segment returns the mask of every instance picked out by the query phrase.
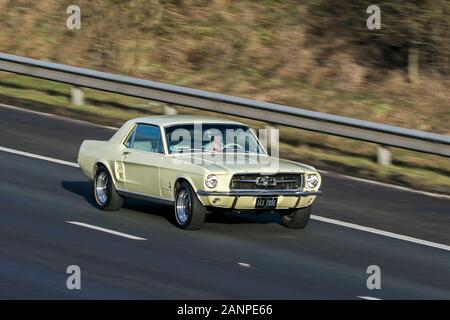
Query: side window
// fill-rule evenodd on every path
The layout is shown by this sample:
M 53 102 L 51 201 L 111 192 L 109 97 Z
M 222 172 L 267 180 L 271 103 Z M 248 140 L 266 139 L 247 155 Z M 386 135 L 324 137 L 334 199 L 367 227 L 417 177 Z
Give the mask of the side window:
M 134 134 L 134 137 L 131 148 L 133 149 L 151 152 L 163 153 L 163 146 L 162 139 L 159 127 L 150 125 L 139 124 Z
M 127 148 L 131 148 L 133 140 L 136 130 L 136 128 L 134 128 L 129 134 L 129 135 L 127 139 L 124 143 L 124 144 Z

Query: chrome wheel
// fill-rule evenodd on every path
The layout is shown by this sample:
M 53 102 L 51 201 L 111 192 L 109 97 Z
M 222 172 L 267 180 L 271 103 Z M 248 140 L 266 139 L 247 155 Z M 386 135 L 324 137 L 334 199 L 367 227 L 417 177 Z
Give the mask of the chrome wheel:
M 108 188 L 109 178 L 106 172 L 102 171 L 97 175 L 97 177 L 95 187 L 95 191 L 96 199 L 100 206 L 101 205 L 105 205 L 108 200 Z
M 176 201 L 175 210 L 177 220 L 180 225 L 185 225 L 189 220 L 191 213 L 191 200 L 189 192 L 185 189 L 182 189 L 178 194 Z

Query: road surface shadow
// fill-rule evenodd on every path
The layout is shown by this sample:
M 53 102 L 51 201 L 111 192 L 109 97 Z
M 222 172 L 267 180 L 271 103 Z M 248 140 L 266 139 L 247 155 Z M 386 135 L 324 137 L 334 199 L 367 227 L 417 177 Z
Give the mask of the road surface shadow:
M 257 223 L 262 224 L 273 223 L 282 224 L 278 214 L 269 212 L 256 215 L 257 214 L 247 214 L 221 210 L 219 211 L 208 214 L 205 219 L 205 223 L 232 224 L 252 224 Z M 139 199 L 125 198 L 123 208 L 136 211 L 164 217 L 172 224 L 176 225 L 172 206 L 164 205 Z M 97 208 L 95 200 L 92 191 L 92 182 L 88 181 L 62 181 L 61 185 L 63 189 L 75 194 L 82 196 L 89 204 L 96 208 Z
M 83 196 L 86 201 L 90 204 L 95 207 L 96 203 L 94 197 L 92 193 L 92 182 L 88 181 L 62 181 L 61 184 L 62 188 L 66 190 L 75 194 Z
M 220 211 L 214 212 L 207 215 L 205 221 L 207 223 L 232 224 L 255 224 L 253 223 L 264 224 L 273 223 L 282 224 L 279 216 L 277 213 L 267 212 L 259 214 L 244 213 L 240 213 L 229 211 L 224 211 Z

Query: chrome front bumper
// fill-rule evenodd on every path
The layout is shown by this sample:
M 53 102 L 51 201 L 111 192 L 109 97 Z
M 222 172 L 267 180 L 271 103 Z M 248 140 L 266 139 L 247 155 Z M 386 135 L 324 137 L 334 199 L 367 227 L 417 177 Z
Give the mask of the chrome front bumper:
M 197 193 L 200 196 L 224 196 L 239 197 L 250 196 L 254 197 L 271 196 L 286 196 L 299 197 L 304 196 L 319 195 L 322 193 L 320 190 L 316 191 L 310 191 L 288 190 L 247 190 L 241 189 L 243 190 L 233 190 L 225 192 L 216 191 L 212 191 L 198 190 Z

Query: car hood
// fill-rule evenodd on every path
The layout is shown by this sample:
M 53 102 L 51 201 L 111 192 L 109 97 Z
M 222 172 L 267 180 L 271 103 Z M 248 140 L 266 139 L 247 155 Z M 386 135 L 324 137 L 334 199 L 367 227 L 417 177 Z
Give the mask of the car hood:
M 215 155 L 211 154 L 186 154 L 182 155 L 176 155 L 176 158 L 184 162 L 195 163 L 195 164 L 203 167 L 212 173 L 220 174 L 249 173 L 266 173 L 289 172 L 297 173 L 316 172 L 316 169 L 309 165 L 265 155 L 257 156 L 240 154 L 238 160 L 239 161 L 226 161 L 225 154 L 219 154 Z

